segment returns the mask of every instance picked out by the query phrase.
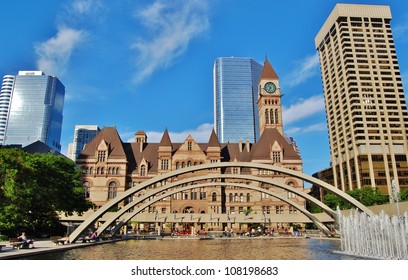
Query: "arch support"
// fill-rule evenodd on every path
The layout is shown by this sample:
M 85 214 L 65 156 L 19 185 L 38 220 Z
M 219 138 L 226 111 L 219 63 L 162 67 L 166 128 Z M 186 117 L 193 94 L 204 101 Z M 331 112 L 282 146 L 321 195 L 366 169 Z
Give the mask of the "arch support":
M 294 193 L 307 200 L 317 205 L 333 218 L 337 218 L 336 212 L 332 210 L 320 201 L 302 191 L 276 181 L 271 178 L 260 177 L 252 175 L 230 174 L 212 173 L 205 176 L 195 176 L 194 172 L 198 171 L 214 169 L 222 169 L 232 167 L 246 168 L 271 171 L 289 175 L 307 182 L 315 184 L 325 189 L 330 192 L 334 193 L 369 215 L 373 215 L 369 209 L 347 194 L 324 182 L 313 177 L 300 172 L 284 168 L 278 166 L 265 164 L 248 162 L 219 162 L 208 164 L 198 165 L 169 172 L 152 178 L 141 183 L 137 186 L 126 191 L 120 196 L 116 197 L 105 204 L 97 211 L 95 212 L 76 229 L 69 237 L 69 242 L 75 242 L 84 231 L 94 222 L 109 210 L 113 206 L 127 198 L 142 190 L 161 182 L 165 182 L 169 179 L 184 174 L 190 173 L 191 177 L 165 185 L 165 190 L 196 181 L 214 180 L 221 179 L 229 179 L 246 180 L 256 182 L 261 182 L 281 188 Z M 310 219 L 319 223 L 314 216 L 308 212 L 300 211 L 306 215 L 311 215 Z M 113 216 L 116 221 L 123 213 L 119 211 Z M 126 206 L 122 209 L 131 209 Z M 150 196 L 156 195 L 149 192 Z M 277 196 L 271 192 L 270 195 Z M 197 188 L 196 184 L 193 188 Z M 226 183 L 230 185 L 233 183 Z M 181 189 L 176 191 L 178 193 Z

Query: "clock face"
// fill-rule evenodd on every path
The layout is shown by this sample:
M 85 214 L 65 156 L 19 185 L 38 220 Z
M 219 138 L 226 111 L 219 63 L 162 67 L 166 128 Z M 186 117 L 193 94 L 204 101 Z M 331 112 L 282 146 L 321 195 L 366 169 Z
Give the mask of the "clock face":
M 264 87 L 265 90 L 269 93 L 274 93 L 276 90 L 276 86 L 275 84 L 271 82 L 267 82 Z

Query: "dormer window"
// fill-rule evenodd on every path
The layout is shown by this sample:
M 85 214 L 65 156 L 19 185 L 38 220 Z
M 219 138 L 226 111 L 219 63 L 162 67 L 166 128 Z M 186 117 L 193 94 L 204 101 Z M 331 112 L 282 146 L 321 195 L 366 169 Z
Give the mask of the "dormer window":
M 281 155 L 280 151 L 273 151 L 272 154 L 272 159 L 274 163 L 278 163 L 281 162 Z
M 105 162 L 106 160 L 106 151 L 98 151 L 98 162 Z
M 100 162 L 105 162 L 107 160 L 108 152 L 108 145 L 103 139 L 98 146 L 97 148 L 97 152 L 96 157 L 97 155 L 97 161 Z

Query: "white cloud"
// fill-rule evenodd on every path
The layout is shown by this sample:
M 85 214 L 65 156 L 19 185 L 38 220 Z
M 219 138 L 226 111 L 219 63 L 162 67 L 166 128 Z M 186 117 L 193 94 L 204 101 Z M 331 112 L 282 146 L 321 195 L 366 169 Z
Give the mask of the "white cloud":
M 295 122 L 311 116 L 315 114 L 325 110 L 324 97 L 319 95 L 320 96 L 313 96 L 307 99 L 302 99 L 297 103 L 292 105 L 288 108 L 283 107 L 283 120 L 285 124 L 293 123 Z
M 405 40 L 408 30 L 408 22 L 403 22 L 393 27 L 393 35 L 395 39 Z
M 287 88 L 293 87 L 304 82 L 310 78 L 311 78 L 319 74 L 319 59 L 318 54 L 313 54 L 315 55 L 308 56 L 304 59 L 303 60 L 296 63 L 296 69 L 293 71 L 286 77 L 281 80 L 283 80 L 282 84 L 284 84 L 284 87 L 289 87 Z
M 60 27 L 56 35 L 44 42 L 38 43 L 35 47 L 35 51 L 38 57 L 37 60 L 37 65 L 38 69 L 44 71 L 46 74 L 56 76 L 62 76 L 64 73 L 68 64 L 70 58 L 75 48 L 83 41 L 87 34 L 87 33 L 81 30 L 76 30 L 71 28 L 65 27 Z
M 95 3 L 94 2 L 96 1 L 90 0 L 76 0 L 71 3 L 71 6 L 74 12 L 78 14 L 82 14 L 87 13 L 91 10 Z
M 149 77 L 156 71 L 160 69 L 164 69 L 172 65 L 176 59 L 186 52 L 191 40 L 197 37 L 207 31 L 209 27 L 206 2 L 198 0 L 184 1 L 185 0 L 169 1 L 156 0 L 153 4 L 138 12 L 136 16 L 146 28 L 150 38 L 141 38 L 131 46 L 138 51 L 137 64 L 137 72 L 134 77 L 135 82 L 140 82 Z
M 285 130 L 285 133 L 290 136 L 295 135 L 299 135 L 299 134 L 315 132 L 323 131 L 327 131 L 327 127 L 326 123 L 318 123 L 316 124 L 311 125 L 304 127 L 294 127 L 290 128 L 287 130 Z
M 196 142 L 201 143 L 207 143 L 209 139 L 213 129 L 213 124 L 205 123 L 194 129 L 190 129 L 182 132 L 177 132 L 169 131 L 170 140 L 174 143 L 183 143 L 190 134 Z M 151 131 L 145 132 L 148 138 L 148 142 L 153 143 L 158 143 L 160 142 L 164 132 L 164 131 Z M 127 142 L 134 142 L 134 137 L 130 138 L 128 133 L 124 134 L 120 134 L 122 138 L 128 138 Z

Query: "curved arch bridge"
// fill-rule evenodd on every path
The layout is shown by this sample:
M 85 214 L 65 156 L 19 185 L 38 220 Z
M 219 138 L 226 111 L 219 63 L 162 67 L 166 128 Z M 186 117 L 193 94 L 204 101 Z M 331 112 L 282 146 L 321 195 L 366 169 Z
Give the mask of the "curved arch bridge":
M 246 174 L 224 174 L 226 168 L 245 168 L 260 171 L 269 171 L 293 177 L 317 185 L 349 202 L 357 208 L 371 216 L 373 214 L 369 209 L 350 196 L 327 183 L 300 172 L 274 165 L 249 162 L 219 162 L 193 166 L 158 175 L 141 183 L 109 201 L 83 221 L 81 225 L 70 234 L 69 239 L 71 243 L 76 242 L 78 238 L 96 222 L 104 220 L 104 222 L 97 230 L 99 235 L 107 229 L 113 227 L 112 234 L 116 233 L 120 228 L 133 218 L 142 221 L 142 219 L 148 222 L 161 222 L 212 223 L 216 222 L 223 223 L 287 223 L 292 222 L 301 223 L 312 222 L 328 236 L 332 235 L 323 222 L 337 221 L 337 213 L 315 198 L 301 190 L 285 184 L 267 176 L 258 176 Z M 169 214 L 151 213 L 140 213 L 147 207 L 174 194 L 191 189 L 210 186 L 215 187 L 223 187 L 230 186 L 258 191 L 276 198 L 290 205 L 298 210 L 299 215 L 278 215 L 262 213 L 248 214 L 231 214 L 225 213 L 221 214 L 187 213 L 182 214 L 176 213 Z M 266 188 L 259 187 L 259 184 L 273 186 L 294 194 L 317 205 L 323 210 L 325 214 L 313 214 L 287 197 Z M 125 201 L 129 202 L 116 212 L 107 212 L 114 206 Z M 133 196 L 142 190 L 146 191 L 144 195 L 132 200 Z M 185 179 L 178 179 L 178 176 L 188 174 Z M 212 171 L 203 175 L 204 170 Z

